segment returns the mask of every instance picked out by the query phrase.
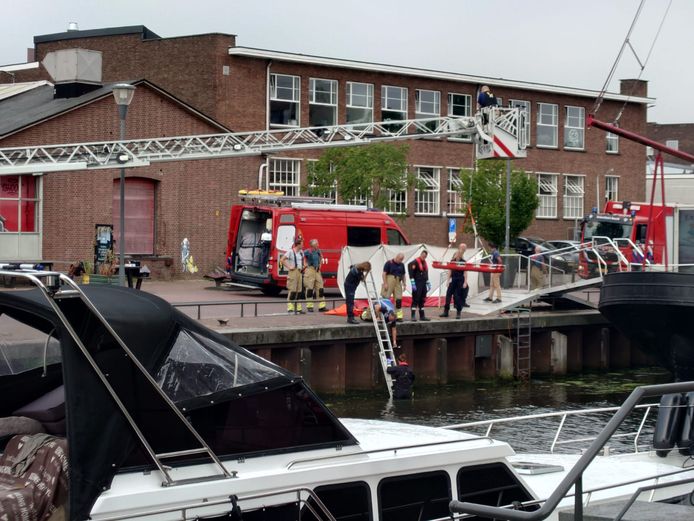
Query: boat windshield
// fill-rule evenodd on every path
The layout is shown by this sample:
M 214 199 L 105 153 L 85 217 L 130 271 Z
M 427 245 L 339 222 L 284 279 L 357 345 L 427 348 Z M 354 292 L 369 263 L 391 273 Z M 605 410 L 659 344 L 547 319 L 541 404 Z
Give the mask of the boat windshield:
M 61 361 L 60 344 L 56 338 L 16 320 L 3 313 L 0 317 L 0 376 L 15 375 L 46 365 L 50 365 Z
M 183 329 L 179 331 L 175 342 L 167 358 L 159 370 L 155 378 L 161 389 L 175 402 L 212 394 L 221 391 L 263 381 L 280 376 L 279 371 L 261 364 L 239 352 L 234 351 L 212 340 L 194 332 Z
M 585 222 L 583 240 L 585 241 L 589 241 L 594 237 L 607 237 L 611 239 L 620 238 L 630 238 L 633 226 L 632 223 L 615 222 L 613 221 L 608 222 L 595 220 Z

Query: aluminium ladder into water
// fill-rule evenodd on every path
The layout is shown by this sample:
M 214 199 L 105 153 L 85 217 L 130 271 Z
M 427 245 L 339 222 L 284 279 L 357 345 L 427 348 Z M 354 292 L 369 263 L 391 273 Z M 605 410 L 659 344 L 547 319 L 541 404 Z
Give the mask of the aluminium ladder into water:
M 375 306 L 380 300 L 380 293 L 372 272 L 369 273 L 364 281 L 369 309 L 376 335 L 378 346 L 378 356 L 387 386 L 390 398 L 392 398 L 393 390 L 393 377 L 387 372 L 388 367 L 396 365 L 392 341 L 385 318 L 384 313 L 376 313 Z
M 163 486 L 172 486 L 180 484 L 216 479 L 223 479 L 232 477 L 212 450 L 175 404 L 160 388 L 154 379 L 78 285 L 68 277 L 62 273 L 30 270 L 18 270 L 14 271 L 0 271 L 0 276 L 11 276 L 24 278 L 31 282 L 43 293 L 52 309 L 63 324 L 126 420 L 152 461 L 164 477 Z M 94 319 L 124 352 L 139 372 L 151 386 L 161 406 L 171 412 L 181 426 L 187 430 L 200 446 L 168 452 L 157 453 L 145 434 L 137 424 L 119 395 L 100 366 L 86 346 L 86 342 L 77 331 L 69 316 L 82 316 L 86 314 L 91 315 Z M 219 472 L 191 479 L 177 480 L 173 479 L 170 473 L 170 467 L 164 464 L 165 460 L 194 455 L 206 455 Z

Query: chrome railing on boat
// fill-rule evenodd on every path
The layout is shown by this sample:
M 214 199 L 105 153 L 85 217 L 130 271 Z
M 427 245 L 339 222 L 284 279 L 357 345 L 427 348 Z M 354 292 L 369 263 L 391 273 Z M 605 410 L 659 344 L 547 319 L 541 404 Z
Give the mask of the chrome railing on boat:
M 582 409 L 543 413 L 469 422 L 444 426 L 441 428 L 452 430 L 467 430 L 487 426 L 484 436 L 491 437 L 493 427 L 502 425 L 515 424 L 526 421 L 550 418 L 559 418 L 560 420 L 549 448 L 549 453 L 554 453 L 556 448 L 561 445 L 569 445 L 593 441 L 598 436 L 592 437 L 575 438 L 563 440 L 559 439 L 568 418 L 617 412 L 620 407 L 605 407 L 601 408 Z M 655 403 L 637 405 L 634 409 L 645 409 L 637 430 L 624 433 L 613 434 L 612 439 L 634 437 L 633 444 L 635 454 L 639 452 L 639 440 L 652 408 L 659 406 Z
M 639 404 L 641 400 L 674 393 L 684 393 L 694 391 L 694 382 L 679 382 L 675 383 L 636 387 L 592 443 L 583 453 L 556 488 L 539 509 L 530 512 L 515 509 L 516 505 L 506 508 L 459 501 L 450 501 L 450 509 L 452 513 L 473 515 L 481 517 L 512 521 L 537 521 L 545 519 L 554 512 L 562 499 L 569 496 L 569 490 L 574 486 L 574 521 L 582 521 L 584 504 L 583 474 L 590 463 L 601 451 L 627 417 Z M 685 483 L 694 483 L 694 477 L 685 481 Z M 672 482 L 667 485 L 673 487 Z M 682 469 L 688 471 L 693 469 Z

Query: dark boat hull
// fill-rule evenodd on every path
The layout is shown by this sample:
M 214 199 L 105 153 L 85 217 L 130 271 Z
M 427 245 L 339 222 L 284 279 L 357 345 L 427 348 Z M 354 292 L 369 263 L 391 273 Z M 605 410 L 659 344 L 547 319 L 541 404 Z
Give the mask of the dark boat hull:
M 648 272 L 624 272 L 606 274 L 601 290 L 599 311 L 638 347 L 655 357 L 665 367 L 674 373 L 676 380 L 681 381 L 694 380 L 694 273 Z

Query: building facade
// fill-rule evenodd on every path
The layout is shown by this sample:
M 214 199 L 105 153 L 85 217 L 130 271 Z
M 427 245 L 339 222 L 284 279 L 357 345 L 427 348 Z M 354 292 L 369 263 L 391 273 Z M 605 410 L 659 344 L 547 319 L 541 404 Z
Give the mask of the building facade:
M 79 47 L 103 53 L 103 82 L 116 82 L 134 78 L 144 78 L 225 127 L 237 131 L 292 128 L 448 115 L 472 115 L 476 109 L 476 95 L 480 85 L 488 84 L 504 106 L 518 106 L 527 111 L 529 143 L 527 159 L 513 161 L 513 168 L 521 168 L 537 178 L 540 203 L 534 223 L 526 233 L 550 239 L 572 237 L 578 221 L 595 206 L 602 206 L 606 199 L 638 200 L 644 197 L 643 175 L 646 157 L 642 146 L 585 126 L 585 117 L 592 109 L 598 92 L 588 90 L 298 54 L 236 46 L 234 35 L 212 34 L 162 39 L 143 26 L 86 31 L 73 31 L 35 37 L 34 57 L 40 63 L 50 51 Z M 173 257 L 173 270 L 179 269 L 175 244 L 188 235 L 204 270 L 221 264 L 226 235 L 225 223 L 230 206 L 238 201 L 237 190 L 257 187 L 258 171 L 264 172 L 261 187 L 282 190 L 288 194 L 306 194 L 308 162 L 319 157 L 321 150 L 304 150 L 253 158 L 200 161 L 161 167 L 162 178 L 156 191 L 155 234 L 183 217 L 160 206 L 159 202 L 180 196 L 185 189 L 187 201 L 220 211 L 224 218 L 202 211 L 192 217 L 190 234 L 176 224 L 180 237 L 161 243 L 157 235 L 152 255 Z M 458 191 L 460 170 L 474 168 L 474 147 L 470 139 L 410 140 L 409 144 L 409 166 L 420 182 L 415 189 L 392 195 L 389 211 L 402 217 L 401 226 L 412 242 L 447 243 L 448 216 L 463 220 L 465 205 Z M 596 117 L 609 122 L 621 112 L 620 126 L 645 134 L 647 99 L 645 82 L 624 81 L 621 94 L 606 94 Z M 45 142 L 46 138 L 69 142 L 98 140 L 98 136 L 115 136 L 113 129 L 87 129 L 78 122 L 65 123 L 60 128 L 60 136 L 47 136 L 36 128 L 0 140 L 0 147 Z M 48 79 L 42 66 L 13 69 L 15 81 Z M 127 137 L 155 137 L 165 130 L 145 123 Z M 177 181 L 184 185 L 170 186 L 165 171 L 170 169 L 193 172 Z M 44 258 L 52 250 L 44 232 Z M 226 174 L 214 172 L 213 162 L 219 162 Z M 225 185 L 223 190 L 211 193 L 210 186 Z M 43 184 L 47 189 L 54 175 L 46 176 Z M 132 107 L 138 107 L 138 91 Z M 118 124 L 111 114 L 110 126 Z

